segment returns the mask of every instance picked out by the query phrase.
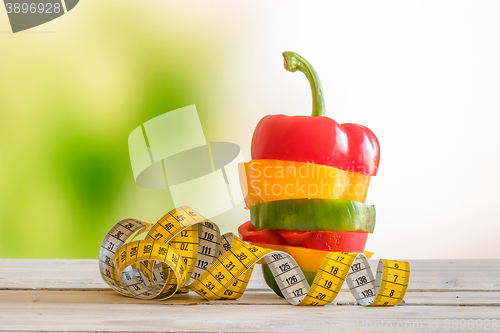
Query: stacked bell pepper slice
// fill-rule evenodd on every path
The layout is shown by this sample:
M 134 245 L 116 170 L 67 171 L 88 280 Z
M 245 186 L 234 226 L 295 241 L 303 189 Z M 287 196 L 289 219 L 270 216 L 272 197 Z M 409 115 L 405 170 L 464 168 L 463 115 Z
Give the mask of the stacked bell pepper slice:
M 254 159 L 247 163 L 239 164 L 240 181 L 247 207 L 251 207 L 258 202 L 265 202 L 289 199 L 344 199 L 365 202 L 371 177 L 370 175 L 312 163 L 277 160 Z
M 346 252 L 363 252 L 368 233 L 372 233 L 375 225 L 375 206 L 365 204 L 370 178 L 376 175 L 379 163 L 380 151 L 378 140 L 368 128 L 357 124 L 339 124 L 326 116 L 321 84 L 313 67 L 301 56 L 293 52 L 283 52 L 285 68 L 289 71 L 301 71 L 307 76 L 311 87 L 313 106 L 312 116 L 269 115 L 260 120 L 254 132 L 251 148 L 252 160 L 239 165 L 240 181 L 246 204 L 250 210 L 251 220 L 240 226 L 238 230 L 242 239 L 250 243 L 290 253 L 296 260 L 308 279 L 312 280 L 327 251 Z M 267 284 L 280 294 L 268 269 L 263 269 Z

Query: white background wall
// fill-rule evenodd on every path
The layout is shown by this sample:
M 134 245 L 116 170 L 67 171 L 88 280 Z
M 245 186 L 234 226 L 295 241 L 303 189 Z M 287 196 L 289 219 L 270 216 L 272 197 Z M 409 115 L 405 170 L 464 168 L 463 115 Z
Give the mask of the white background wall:
M 231 139 L 242 146 L 246 160 L 250 159 L 249 143 L 255 125 L 265 114 L 282 113 L 293 115 L 310 114 L 311 106 L 308 82 L 302 74 L 286 72 L 282 66 L 281 52 L 287 50 L 298 52 L 313 64 L 323 83 L 328 115 L 340 123 L 351 122 L 366 125 L 377 135 L 381 146 L 381 159 L 379 173 L 373 180 L 367 202 L 376 204 L 377 224 L 374 234 L 369 237 L 366 249 L 376 252 L 376 257 L 409 258 L 499 258 L 500 250 L 499 186 L 500 159 L 498 145 L 500 141 L 500 1 L 359 1 L 353 2 L 301 1 L 271 2 L 263 1 L 242 7 L 225 3 L 213 11 L 221 15 L 231 13 L 233 28 L 239 34 L 234 43 L 238 58 L 233 65 L 231 77 L 234 93 L 232 119 L 238 119 L 238 125 L 224 131 L 218 138 Z

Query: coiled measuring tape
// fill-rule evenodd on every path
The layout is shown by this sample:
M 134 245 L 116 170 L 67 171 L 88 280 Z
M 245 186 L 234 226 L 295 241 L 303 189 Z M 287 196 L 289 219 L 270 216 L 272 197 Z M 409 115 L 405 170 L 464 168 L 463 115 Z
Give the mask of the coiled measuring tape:
M 102 243 L 99 256 L 99 267 L 103 280 L 112 288 L 123 295 L 145 299 L 167 299 L 179 291 L 191 290 L 208 300 L 227 299 L 237 299 L 242 296 L 246 288 L 255 264 L 263 258 L 268 265 L 283 295 L 292 305 L 326 305 L 334 301 L 345 281 L 358 303 L 364 306 L 396 306 L 402 301 L 408 286 L 410 271 L 409 262 L 380 259 L 375 280 L 366 256 L 361 253 L 330 252 L 323 261 L 311 286 L 293 258 L 285 252 L 272 250 L 245 243 L 231 233 L 221 235 L 217 225 L 191 208 L 184 206 L 172 210 L 154 224 L 134 219 L 125 219 L 120 221 L 109 230 Z M 147 233 L 143 240 L 133 240 L 139 235 Z

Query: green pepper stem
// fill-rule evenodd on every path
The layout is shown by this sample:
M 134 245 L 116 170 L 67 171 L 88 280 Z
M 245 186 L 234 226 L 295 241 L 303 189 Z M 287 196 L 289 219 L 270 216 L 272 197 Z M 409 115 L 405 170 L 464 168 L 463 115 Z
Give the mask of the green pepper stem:
M 305 74 L 310 84 L 312 95 L 312 101 L 313 107 L 312 112 L 312 116 L 326 116 L 326 112 L 323 94 L 320 80 L 316 72 L 310 63 L 300 55 L 296 53 L 287 51 L 283 53 L 284 61 L 284 68 L 290 72 L 294 72 L 298 70 Z

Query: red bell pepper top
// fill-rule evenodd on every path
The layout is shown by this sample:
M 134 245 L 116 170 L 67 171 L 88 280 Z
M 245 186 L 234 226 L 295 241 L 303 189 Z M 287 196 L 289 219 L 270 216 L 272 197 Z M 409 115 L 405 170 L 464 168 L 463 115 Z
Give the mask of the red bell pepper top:
M 329 166 L 344 170 L 364 173 L 375 176 L 378 168 L 380 156 L 380 149 L 378 140 L 371 130 L 361 125 L 348 123 L 339 125 L 336 121 L 326 116 L 323 95 L 319 78 L 310 64 L 298 54 L 291 52 L 284 52 L 285 68 L 293 72 L 298 70 L 303 72 L 310 82 L 313 100 L 313 111 L 311 117 L 307 116 L 269 115 L 261 119 L 257 125 L 253 135 L 251 147 L 252 159 L 271 159 L 301 162 L 307 162 Z
M 348 123 L 340 125 L 331 118 L 325 117 L 291 116 L 283 115 L 269 115 L 260 120 L 256 128 L 253 136 L 251 148 L 252 159 L 272 159 L 299 162 L 306 162 L 324 165 L 344 170 L 364 173 L 370 175 L 376 175 L 379 163 L 380 151 L 378 140 L 371 130 L 361 125 Z

